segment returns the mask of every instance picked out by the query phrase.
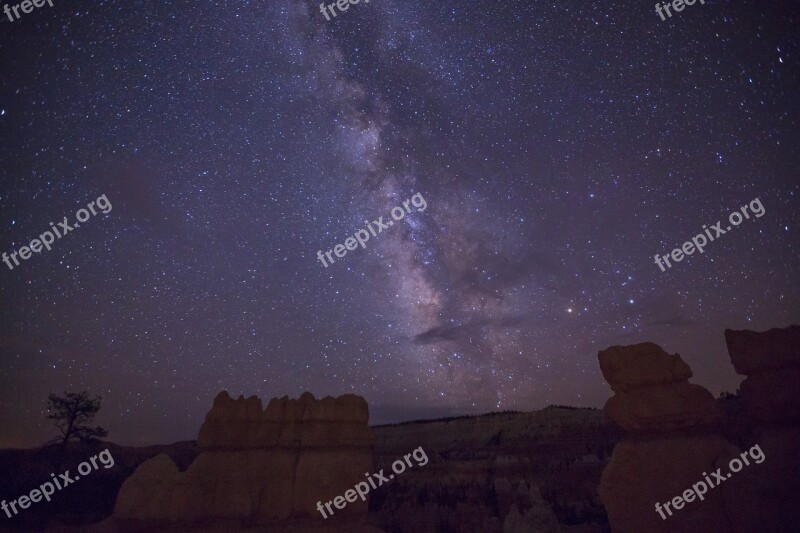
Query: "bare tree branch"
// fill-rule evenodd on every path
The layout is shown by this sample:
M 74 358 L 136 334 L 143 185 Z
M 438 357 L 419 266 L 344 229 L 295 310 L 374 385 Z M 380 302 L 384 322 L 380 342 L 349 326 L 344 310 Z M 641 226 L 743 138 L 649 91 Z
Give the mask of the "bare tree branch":
M 106 437 L 109 432 L 98 426 L 93 428 L 88 425 L 100 410 L 102 398 L 99 396 L 92 398 L 86 390 L 79 393 L 71 393 L 65 392 L 63 398 L 52 393 L 48 397 L 47 408 L 49 412 L 47 419 L 55 420 L 54 424 L 62 434 L 60 440 L 63 447 L 71 440 L 77 440 L 84 442 Z

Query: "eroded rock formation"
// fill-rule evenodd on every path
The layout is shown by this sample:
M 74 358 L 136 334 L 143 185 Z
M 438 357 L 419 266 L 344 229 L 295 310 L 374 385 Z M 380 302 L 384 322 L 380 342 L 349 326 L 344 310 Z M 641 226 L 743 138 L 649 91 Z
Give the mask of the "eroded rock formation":
M 503 533 L 525 533 L 529 532 L 546 533 L 558 533 L 561 529 L 554 513 L 549 505 L 542 497 L 538 487 L 532 483 L 530 487 L 525 481 L 520 481 L 515 494 L 510 483 L 504 478 L 497 478 L 495 482 L 495 488 L 501 513 L 507 508 L 503 525 Z
M 606 404 L 605 411 L 612 420 L 625 430 L 631 432 L 664 432 L 710 426 L 718 422 L 721 414 L 711 393 L 701 386 L 690 384 L 687 379 L 693 375 L 688 365 L 676 354 L 669 354 L 656 344 L 643 343 L 626 347 L 613 346 L 599 353 L 601 370 L 615 394 Z
M 747 376 L 740 387 L 746 413 L 751 417 L 754 428 L 754 440 L 760 445 L 766 458 L 762 464 L 744 471 L 748 485 L 748 491 L 745 499 L 758 515 L 759 531 L 798 531 L 800 525 L 800 325 L 781 329 L 774 329 L 764 332 L 725 330 L 725 336 L 730 356 L 736 372 Z M 740 506 L 742 502 L 734 501 L 731 506 Z
M 750 415 L 760 424 L 769 424 L 775 422 L 783 424 L 800 421 L 800 346 L 800 326 L 791 326 L 783 329 L 772 329 L 762 333 L 746 330 L 725 330 L 725 336 L 732 363 L 737 373 L 748 376 L 741 384 L 741 394 Z
M 372 472 L 372 435 L 368 423 L 368 406 L 362 397 L 351 395 L 317 400 L 309 393 L 304 393 L 298 400 L 272 399 L 264 411 L 258 397 L 231 399 L 226 391 L 216 397 L 199 434 L 198 445 L 203 451 L 185 472 L 180 472 L 168 456 L 162 455 L 142 464 L 121 488 L 114 512 L 116 519 L 184 526 L 222 521 L 247 525 L 293 521 L 318 521 L 323 525 L 321 514 L 316 509 L 316 501 L 329 501 L 364 479 L 364 472 Z M 368 504 L 359 500 L 336 512 L 324 525 L 365 516 Z
M 738 449 L 714 431 L 721 414 L 711 393 L 702 387 L 687 382 L 693 373 L 678 354 L 669 354 L 653 342 L 629 346 L 614 346 L 598 353 L 602 372 L 615 394 L 606 404 L 605 411 L 609 418 L 628 432 L 628 437 L 615 447 L 611 461 L 604 471 L 598 491 L 608 513 L 610 524 L 614 532 L 734 531 L 730 519 L 725 512 L 725 493 L 722 489 L 710 491 L 701 505 L 691 503 L 664 519 L 654 510 L 657 502 L 667 502 L 680 495 L 702 476 L 702 472 L 713 472 L 739 453 Z
M 725 330 L 725 335 L 732 362 L 737 372 L 747 376 L 740 386 L 745 415 L 738 414 L 732 421 L 736 427 L 729 436 L 749 451 L 751 461 L 736 471 L 731 462 L 743 453 L 719 434 L 717 409 L 711 396 L 705 389 L 688 383 L 691 371 L 678 355 L 670 355 L 652 343 L 623 347 L 615 346 L 599 353 L 600 367 L 615 393 L 605 406 L 607 417 L 628 431 L 627 438 L 615 446 L 611 461 L 604 471 L 598 491 L 606 507 L 612 529 L 621 532 L 648 531 L 677 531 L 786 532 L 797 531 L 800 523 L 800 378 L 800 325 L 763 332 Z M 653 509 L 655 504 L 668 502 L 717 469 L 722 473 L 701 501 L 689 501 L 664 519 Z

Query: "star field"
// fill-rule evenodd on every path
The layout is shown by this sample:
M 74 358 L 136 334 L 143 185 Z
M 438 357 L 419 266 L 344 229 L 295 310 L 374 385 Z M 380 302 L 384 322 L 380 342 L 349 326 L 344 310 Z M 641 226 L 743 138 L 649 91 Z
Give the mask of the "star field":
M 533 410 L 553 403 L 601 407 L 610 394 L 599 370 L 596 353 L 609 345 L 653 341 L 688 361 L 698 382 L 716 394 L 739 385 L 724 346 L 724 328 L 765 330 L 798 322 L 798 202 L 800 195 L 798 13 L 791 2 L 711 2 L 662 23 L 650 6 L 627 2 L 451 2 L 376 0 L 326 21 L 313 1 L 230 1 L 209 3 L 61 3 L 0 25 L 0 245 L 8 254 L 103 193 L 114 207 L 11 271 L 0 264 L 0 446 L 36 446 L 52 435 L 43 413 L 48 392 L 88 389 L 105 397 L 98 421 L 118 444 L 148 444 L 193 438 L 217 391 L 262 397 L 359 393 L 369 401 L 373 422 L 507 409 Z M 758 196 L 766 211 L 665 272 L 653 261 Z M 315 258 L 419 191 L 428 204 L 326 269 Z

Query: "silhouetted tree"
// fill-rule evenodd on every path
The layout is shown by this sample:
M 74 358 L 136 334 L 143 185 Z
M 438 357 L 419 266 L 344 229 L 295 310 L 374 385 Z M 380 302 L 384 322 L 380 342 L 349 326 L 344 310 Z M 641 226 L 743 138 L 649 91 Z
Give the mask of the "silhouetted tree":
M 66 447 L 67 443 L 72 439 L 84 442 L 106 437 L 109 432 L 98 426 L 93 428 L 85 424 L 92 421 L 101 408 L 101 396 L 91 398 L 87 390 L 79 393 L 65 393 L 65 397 L 61 397 L 51 393 L 48 398 L 47 408 L 49 413 L 48 418 L 56 421 L 55 425 L 62 435 L 53 440 L 60 441 L 62 448 Z

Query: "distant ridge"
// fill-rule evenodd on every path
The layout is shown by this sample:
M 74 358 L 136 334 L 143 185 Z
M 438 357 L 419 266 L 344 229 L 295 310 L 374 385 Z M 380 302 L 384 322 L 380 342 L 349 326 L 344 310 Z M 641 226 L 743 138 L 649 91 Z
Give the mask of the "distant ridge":
M 549 409 L 585 410 L 597 411 L 601 409 L 590 407 L 579 407 L 551 404 L 542 409 L 531 411 L 522 411 L 512 410 L 496 411 L 471 415 L 466 415 L 452 416 L 429 419 L 417 419 L 401 422 L 371 425 L 372 428 L 394 427 L 412 424 L 416 424 L 446 422 L 475 418 L 492 417 L 503 415 L 518 414 L 531 414 L 545 411 Z

